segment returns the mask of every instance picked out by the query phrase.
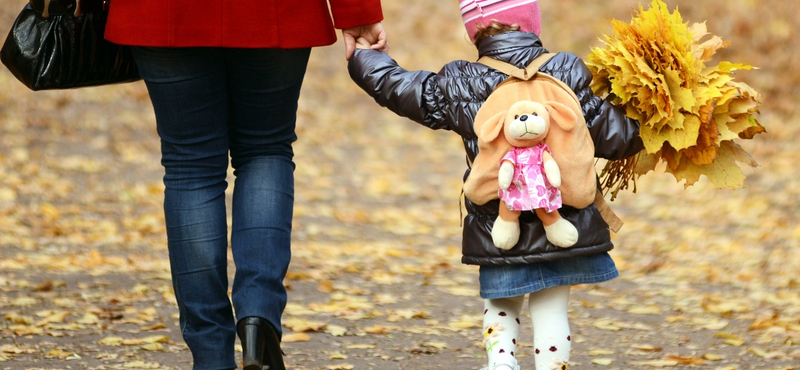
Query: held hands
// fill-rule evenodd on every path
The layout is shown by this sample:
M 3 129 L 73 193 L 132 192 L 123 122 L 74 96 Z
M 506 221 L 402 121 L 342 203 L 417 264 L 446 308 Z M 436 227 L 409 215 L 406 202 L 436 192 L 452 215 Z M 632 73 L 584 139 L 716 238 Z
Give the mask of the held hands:
M 342 30 L 342 33 L 345 45 L 346 59 L 349 60 L 357 47 L 361 49 L 369 49 L 378 50 L 384 52 L 388 50 L 387 36 L 382 24 L 379 22 L 369 25 L 351 28 Z

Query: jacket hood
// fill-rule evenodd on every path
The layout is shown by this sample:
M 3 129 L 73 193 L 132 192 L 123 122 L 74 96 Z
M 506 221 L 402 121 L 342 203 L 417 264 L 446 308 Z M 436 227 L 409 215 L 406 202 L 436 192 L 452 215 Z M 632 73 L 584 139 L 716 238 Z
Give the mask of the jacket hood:
M 479 57 L 488 56 L 508 63 L 520 67 L 524 67 L 541 54 L 549 52 L 543 46 L 540 38 L 536 34 L 520 31 L 512 31 L 488 37 L 481 42 L 478 48 Z

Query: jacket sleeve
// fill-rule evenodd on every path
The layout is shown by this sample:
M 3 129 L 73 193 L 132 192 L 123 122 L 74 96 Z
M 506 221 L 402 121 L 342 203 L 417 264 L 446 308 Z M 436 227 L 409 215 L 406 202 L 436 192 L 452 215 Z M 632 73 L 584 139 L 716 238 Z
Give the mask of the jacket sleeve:
M 382 10 L 380 0 L 329 0 L 335 28 L 344 29 L 372 24 L 383 20 Z
M 573 88 L 582 106 L 585 118 L 595 145 L 595 157 L 613 160 L 622 159 L 636 154 L 644 148 L 642 140 L 639 135 L 639 123 L 634 119 L 627 117 L 623 109 L 612 104 L 609 100 L 600 98 L 593 93 L 590 86 L 593 76 L 588 68 L 581 59 L 575 56 L 572 63 L 568 85 Z
M 378 104 L 389 109 L 398 115 L 412 120 L 433 129 L 448 129 L 441 114 L 435 114 L 438 109 L 440 94 L 437 93 L 436 74 L 429 71 L 408 71 L 399 66 L 396 61 L 384 53 L 376 50 L 357 49 L 348 64 L 348 70 L 353 81 L 375 100 Z

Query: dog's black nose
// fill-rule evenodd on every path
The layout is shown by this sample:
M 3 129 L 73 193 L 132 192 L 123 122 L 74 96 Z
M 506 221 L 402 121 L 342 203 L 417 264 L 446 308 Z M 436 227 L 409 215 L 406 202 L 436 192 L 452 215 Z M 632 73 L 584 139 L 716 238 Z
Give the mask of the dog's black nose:
M 528 115 L 523 115 L 519 117 L 519 120 L 522 121 L 526 121 L 528 119 Z

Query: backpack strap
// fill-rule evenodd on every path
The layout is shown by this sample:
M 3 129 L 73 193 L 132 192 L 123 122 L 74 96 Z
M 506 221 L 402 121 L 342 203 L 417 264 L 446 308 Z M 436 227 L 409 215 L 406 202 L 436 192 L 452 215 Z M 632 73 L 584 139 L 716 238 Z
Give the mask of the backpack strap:
M 595 205 L 604 221 L 609 225 L 609 227 L 613 232 L 618 233 L 623 225 L 623 221 L 618 217 L 605 200 L 602 192 L 598 188 L 595 199 L 593 203 Z
M 536 74 L 541 66 L 551 59 L 557 53 L 543 53 L 537 57 L 527 66 L 521 69 L 508 63 L 486 56 L 481 57 L 477 62 L 497 70 L 505 74 L 524 80 L 528 80 Z

